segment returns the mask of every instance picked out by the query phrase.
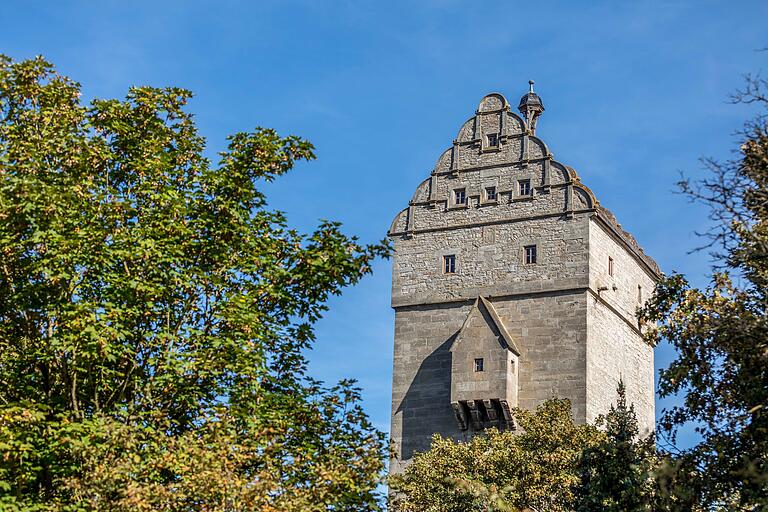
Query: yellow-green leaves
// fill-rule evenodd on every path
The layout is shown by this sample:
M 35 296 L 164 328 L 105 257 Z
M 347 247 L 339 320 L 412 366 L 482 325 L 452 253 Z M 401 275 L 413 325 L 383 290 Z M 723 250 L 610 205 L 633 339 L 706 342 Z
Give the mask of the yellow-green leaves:
M 345 235 L 338 224 L 325 222 L 307 236 L 290 229 L 283 215 L 266 209 L 259 180 L 270 180 L 290 170 L 296 160 L 314 158 L 311 143 L 294 136 L 282 137 L 269 128 L 233 135 L 219 165 L 213 166 L 203 155 L 205 144 L 185 106 L 192 93 L 178 88 L 132 87 L 124 100 L 108 99 L 80 105 L 79 84 L 59 75 L 43 58 L 15 63 L 0 57 L 0 424 L 0 505 L 28 510 L 375 510 L 376 487 L 382 466 L 382 438 L 365 417 L 350 383 L 328 389 L 306 379 L 304 351 L 313 341 L 312 323 L 324 313 L 326 299 L 370 272 L 372 258 L 387 254 L 386 244 L 364 245 Z
M 414 512 L 448 512 L 470 510 L 496 511 L 529 509 L 555 511 L 568 511 L 574 508 L 574 486 L 580 481 L 577 460 L 582 451 L 605 436 L 591 425 L 574 425 L 569 400 L 551 399 L 538 407 L 536 411 L 514 410 L 519 432 L 500 432 L 492 429 L 465 442 L 458 442 L 435 435 L 430 451 L 416 455 L 403 474 L 391 477 L 390 484 L 396 492 L 393 496 L 392 510 Z

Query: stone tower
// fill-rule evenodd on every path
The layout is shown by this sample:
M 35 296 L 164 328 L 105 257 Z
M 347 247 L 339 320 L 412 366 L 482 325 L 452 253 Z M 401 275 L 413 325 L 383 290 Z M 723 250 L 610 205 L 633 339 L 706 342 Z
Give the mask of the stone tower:
M 545 106 L 532 87 L 520 102 L 518 116 L 500 93 L 484 96 L 474 115 L 462 125 L 451 147 L 442 153 L 429 177 L 418 186 L 407 207 L 396 216 L 388 233 L 394 244 L 392 303 L 395 313 L 394 371 L 391 436 L 398 456 L 389 469 L 397 472 L 416 451 L 427 450 L 433 432 L 461 440 L 486 427 L 514 428 L 513 407 L 531 408 L 554 395 L 569 398 L 577 422 L 592 421 L 615 401 L 617 381 L 622 377 L 643 431 L 650 432 L 654 425 L 653 349 L 643 341 L 635 312 L 651 292 L 660 274 L 656 264 L 598 201 L 572 168 L 556 161 L 543 141 L 534 135 L 537 121 Z

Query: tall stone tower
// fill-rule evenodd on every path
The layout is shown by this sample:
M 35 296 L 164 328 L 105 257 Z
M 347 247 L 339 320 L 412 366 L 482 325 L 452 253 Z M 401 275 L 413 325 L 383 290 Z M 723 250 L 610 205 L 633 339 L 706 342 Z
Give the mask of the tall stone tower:
M 642 431 L 652 431 L 654 423 L 653 349 L 643 341 L 635 313 L 653 289 L 660 270 L 580 180 L 574 169 L 554 160 L 549 148 L 535 134 L 536 124 L 545 106 L 532 87 L 520 102 L 518 116 L 500 93 L 484 96 L 474 115 L 462 125 L 451 147 L 442 153 L 429 177 L 418 186 L 407 207 L 396 216 L 388 233 L 394 244 L 392 303 L 395 313 L 394 371 L 391 435 L 397 455 L 390 469 L 397 472 L 415 452 L 428 449 L 433 432 L 461 440 L 486 427 L 514 428 L 513 407 L 530 408 L 553 396 L 570 398 L 576 422 L 592 421 L 615 401 L 617 381 L 623 378 L 629 399 L 635 406 Z

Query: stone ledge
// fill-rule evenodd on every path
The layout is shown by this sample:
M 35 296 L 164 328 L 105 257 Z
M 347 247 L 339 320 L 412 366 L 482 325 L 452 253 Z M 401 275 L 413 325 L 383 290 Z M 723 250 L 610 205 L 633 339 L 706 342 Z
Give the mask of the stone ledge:
M 552 286 L 543 287 L 541 282 L 519 283 L 513 283 L 489 287 L 481 287 L 464 290 L 462 294 L 448 298 L 430 297 L 423 294 L 405 297 L 399 296 L 393 296 L 391 306 L 395 309 L 432 305 L 462 304 L 471 303 L 479 296 L 489 299 L 495 299 L 516 297 L 573 294 L 585 293 L 589 288 L 587 274 L 583 278 L 563 279 L 554 281 Z
M 499 163 L 477 166 L 464 167 L 446 171 L 434 171 L 430 174 L 435 176 L 456 175 L 470 172 L 474 172 L 486 169 L 501 168 L 505 168 L 512 167 L 518 164 L 529 164 L 551 159 L 551 155 L 548 156 L 516 160 Z
M 564 220 L 570 220 L 572 215 L 581 214 L 591 214 L 595 212 L 594 208 L 577 210 L 569 212 L 563 211 L 537 215 L 520 217 L 510 217 L 506 218 L 480 222 L 425 228 L 392 232 L 386 234 L 390 237 L 394 237 L 424 233 L 460 230 L 468 228 L 479 227 L 511 223 L 523 222 L 531 220 L 537 220 L 560 217 Z

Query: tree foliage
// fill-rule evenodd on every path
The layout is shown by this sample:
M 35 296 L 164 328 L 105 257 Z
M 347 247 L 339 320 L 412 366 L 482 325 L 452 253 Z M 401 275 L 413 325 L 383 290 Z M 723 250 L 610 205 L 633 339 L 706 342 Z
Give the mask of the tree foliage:
M 578 461 L 581 478 L 576 491 L 576 512 L 638 512 L 656 510 L 657 502 L 660 498 L 654 479 L 657 461 L 653 436 L 640 440 L 637 418 L 632 404 L 627 404 L 625 386 L 621 381 L 617 388 L 618 395 L 616 404 L 612 405 L 606 417 L 598 419 L 597 425 L 604 428 L 605 436 L 592 446 L 585 448 Z
M 437 512 L 494 511 L 527 509 L 552 512 L 573 510 L 575 487 L 580 478 L 576 463 L 583 449 L 596 444 L 606 436 L 593 426 L 574 424 L 571 414 L 571 406 L 569 400 L 553 398 L 541 404 L 535 411 L 514 410 L 519 432 L 490 430 L 465 442 L 458 442 L 436 435 L 429 451 L 415 455 L 402 474 L 390 476 L 390 486 L 393 491 L 391 510 L 406 512 Z
M 364 245 L 342 233 L 337 223 L 324 222 L 309 236 L 290 229 L 282 213 L 269 210 L 258 184 L 288 172 L 297 161 L 314 159 L 312 144 L 295 136 L 282 137 L 268 128 L 232 135 L 215 166 L 204 156 L 205 144 L 185 106 L 192 93 L 176 88 L 134 87 L 124 100 L 98 100 L 82 105 L 78 83 L 60 75 L 42 58 L 19 62 L 0 56 L 0 424 L 0 506 L 5 510 L 257 510 L 262 511 L 363 510 L 376 508 L 375 490 L 382 465 L 382 438 L 361 411 L 358 393 L 349 381 L 330 389 L 306 378 L 304 351 L 313 341 L 312 324 L 324 313 L 326 300 L 369 272 L 372 259 L 388 252 L 386 245 Z
M 681 498 L 708 508 L 725 508 L 731 510 L 762 510 L 768 507 L 768 280 L 768 119 L 765 114 L 768 107 L 768 81 L 748 76 L 746 89 L 733 99 L 762 107 L 763 113 L 748 123 L 742 134 L 739 153 L 732 161 L 705 160 L 711 176 L 700 183 L 681 182 L 682 190 L 692 198 L 709 206 L 714 227 L 708 234 L 710 246 L 717 250 L 718 268 L 707 288 L 692 288 L 682 275 L 674 274 L 664 279 L 641 315 L 646 320 L 659 326 L 649 334 L 650 341 L 669 340 L 678 355 L 660 375 L 659 391 L 661 396 L 681 395 L 683 403 L 665 411 L 660 425 L 674 443 L 676 431 L 683 425 L 693 425 L 702 439 L 695 447 L 673 454 L 663 479 Z
M 619 400 L 604 420 L 604 431 L 588 427 L 578 435 L 562 402 L 550 402 L 535 414 L 520 411 L 523 435 L 491 431 L 464 444 L 436 437 L 430 450 L 415 457 L 402 476 L 394 477 L 399 510 L 550 510 L 615 511 L 768 510 L 768 266 L 768 80 L 748 76 L 746 89 L 734 95 L 735 102 L 757 105 L 763 112 L 745 125 L 737 157 L 729 161 L 704 160 L 711 176 L 700 182 L 681 181 L 682 192 L 709 206 L 714 228 L 705 234 L 708 248 L 714 248 L 717 265 L 708 288 L 693 288 L 680 273 L 664 277 L 639 316 L 649 327 L 646 340 L 655 345 L 665 339 L 676 349 L 676 357 L 660 374 L 659 392 L 662 397 L 679 396 L 682 403 L 663 412 L 659 429 L 672 443 L 657 450 L 652 439 L 637 439 L 637 423 L 632 406 L 627 406 L 622 385 L 619 389 Z M 679 428 L 693 425 L 701 440 L 690 449 L 678 450 L 673 445 Z M 537 421 L 547 410 L 564 421 Z

